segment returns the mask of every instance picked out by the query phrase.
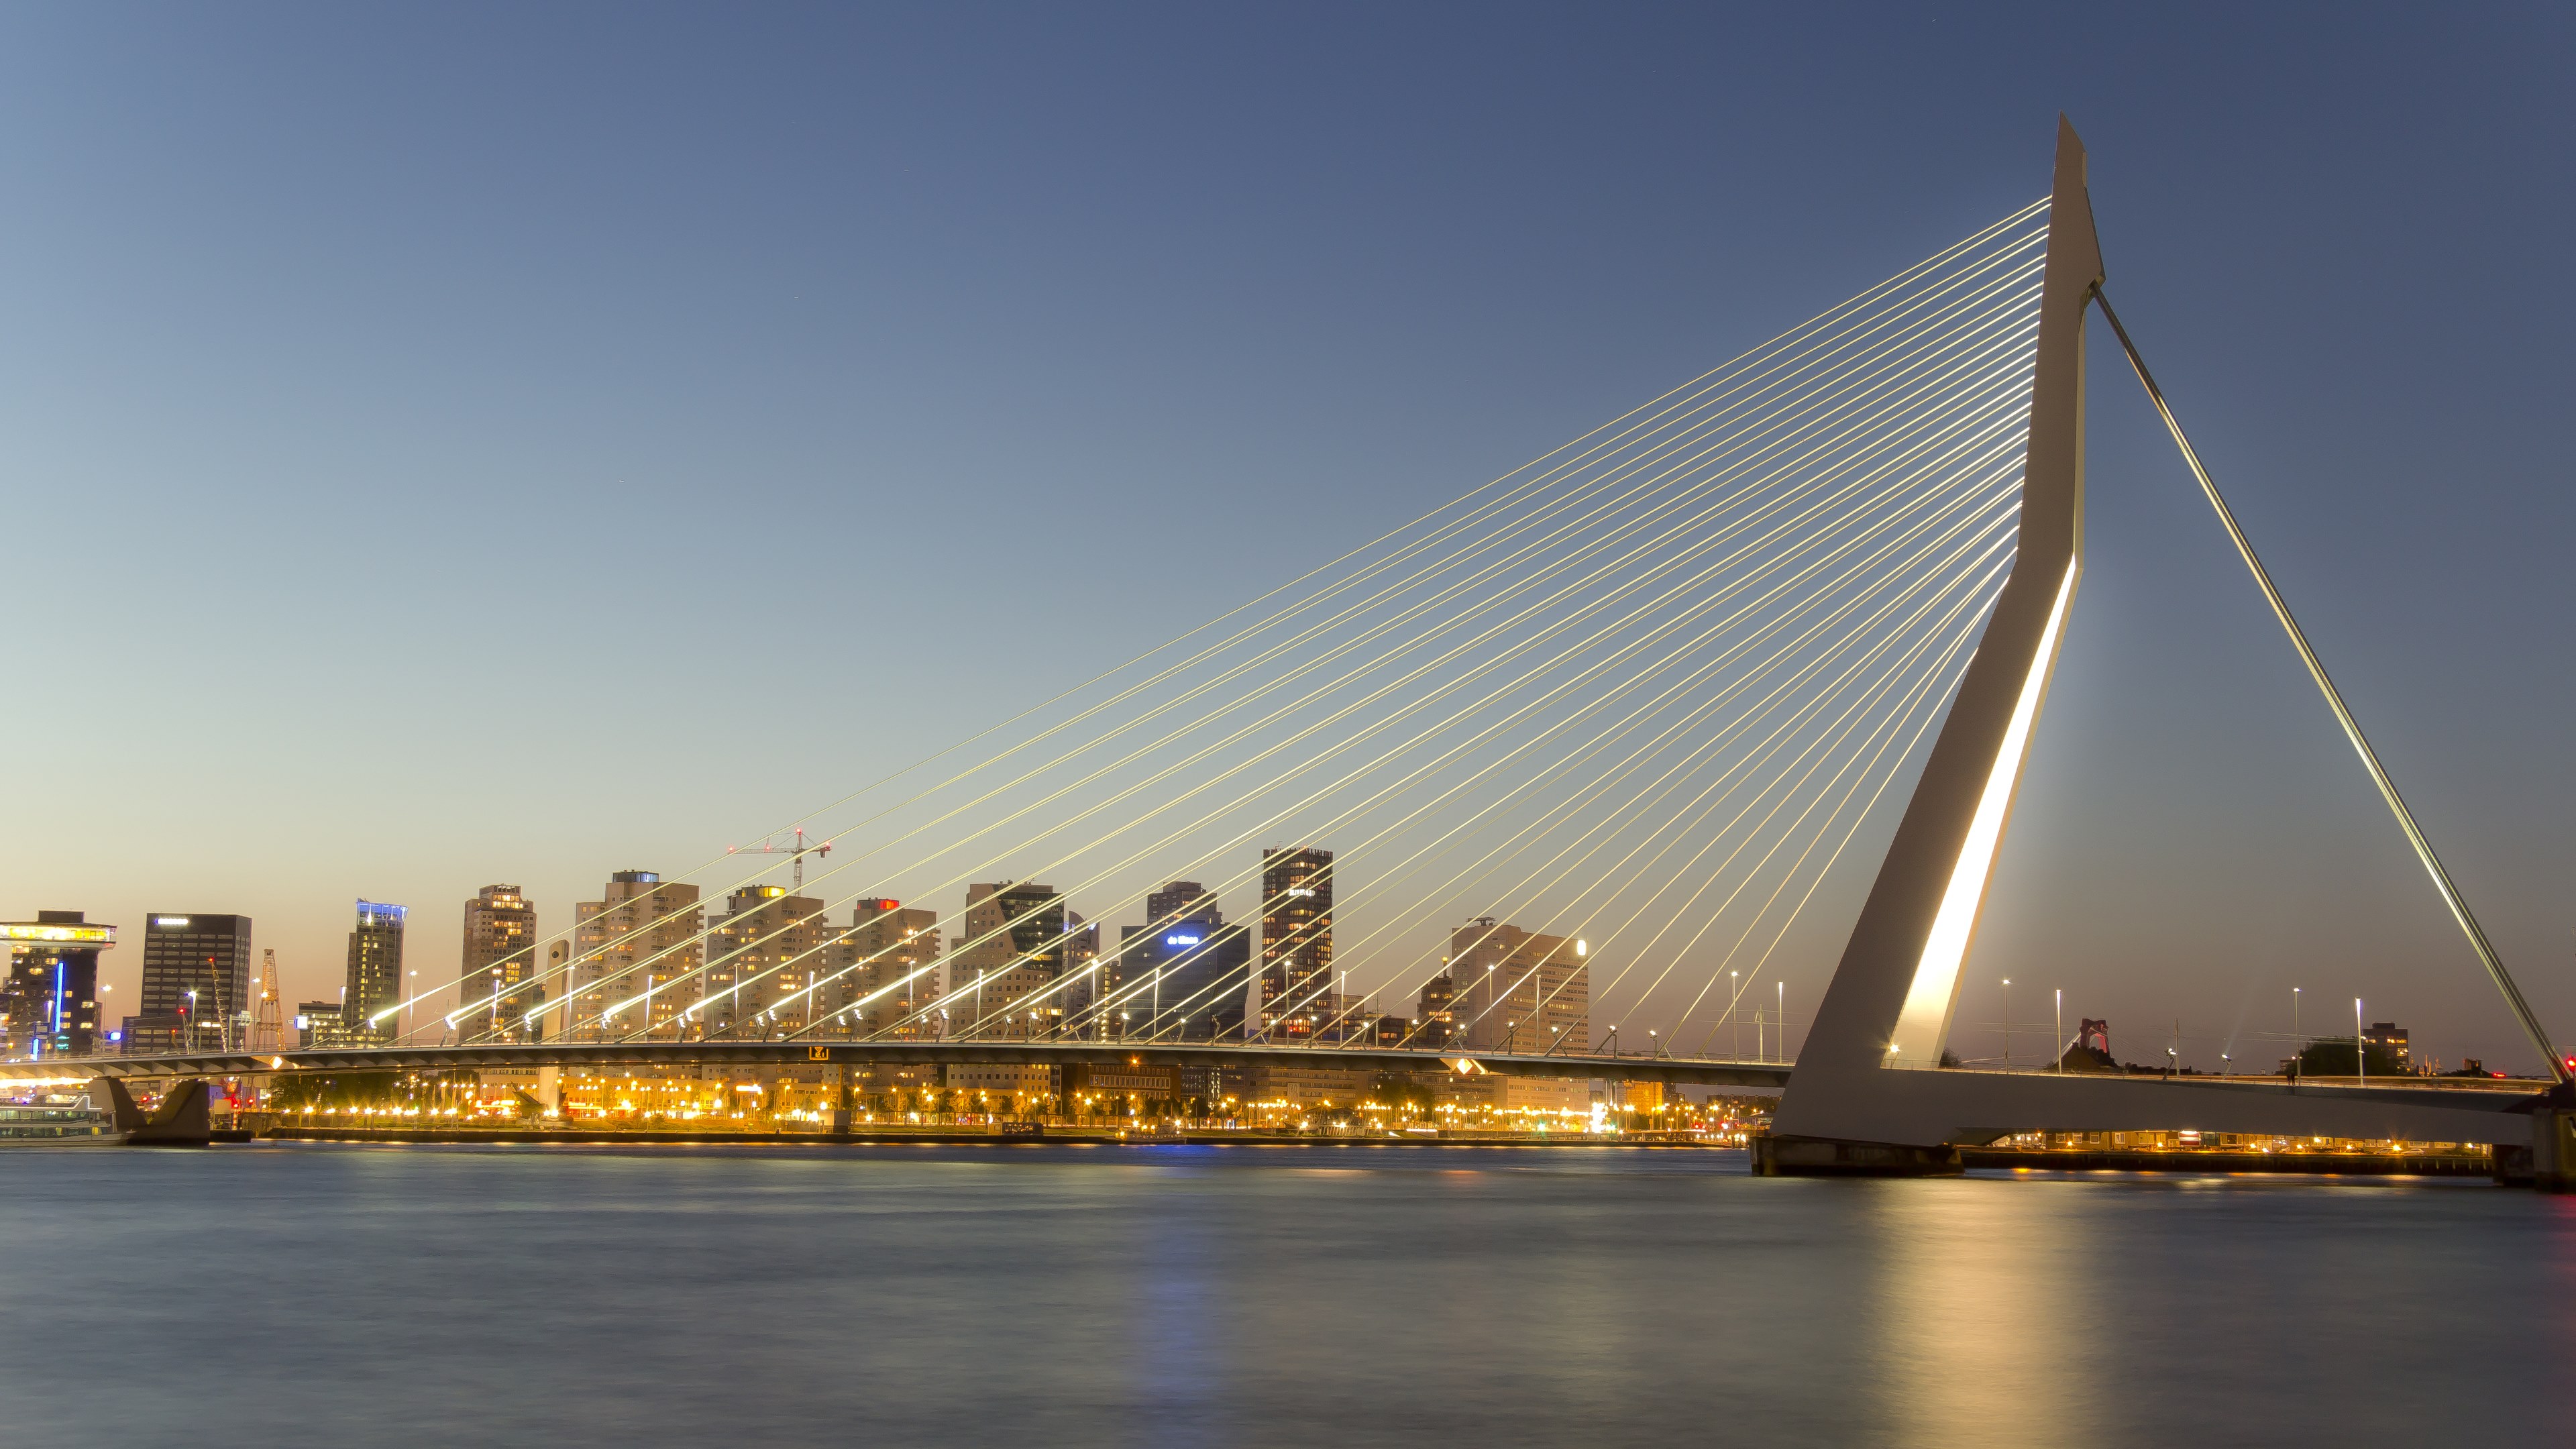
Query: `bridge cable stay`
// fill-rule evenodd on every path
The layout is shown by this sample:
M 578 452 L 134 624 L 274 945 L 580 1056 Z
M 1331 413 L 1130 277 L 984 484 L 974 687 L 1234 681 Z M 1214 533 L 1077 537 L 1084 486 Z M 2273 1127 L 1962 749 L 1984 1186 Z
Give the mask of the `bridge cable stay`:
M 495 992 L 492 996 L 485 998 L 483 1001 L 475 1003 L 471 1003 L 463 1010 L 462 1010 L 457 1014 L 460 1016 L 471 1014 L 472 1011 L 491 1004 L 496 1000 L 501 993 Z M 853 859 L 844 863 L 843 869 L 847 869 L 857 864 L 857 860 Z M 870 893 L 866 892 L 859 892 L 848 898 L 851 899 L 857 899 L 861 898 Z M 524 990 L 527 988 L 523 985 L 512 989 L 515 990 Z M 682 943 L 681 948 L 685 948 L 687 945 L 691 945 L 696 943 Z M 1865 332 L 1876 329 L 1865 328 L 1863 329 L 1859 329 Z M 644 930 L 649 928 L 638 928 L 639 935 Z M 970 770 L 966 772 L 961 772 L 961 774 L 966 773 L 971 773 L 974 767 L 970 767 Z M 1811 352 L 1818 350 L 1812 347 L 1808 350 Z M 550 973 L 548 979 L 549 983 L 552 978 L 552 973 Z M 1829 352 L 1841 349 L 1827 349 L 1828 353 Z M 1157 713 L 1163 712 L 1161 708 L 1154 712 Z M 1918 322 L 1916 326 L 1920 326 L 1924 324 Z M 1884 326 L 1883 321 L 1879 326 Z M 1757 351 L 1761 351 L 1764 349 L 1757 349 Z M 1168 706 L 1163 707 L 1167 710 Z M 2026 243 L 2028 239 L 2024 239 Z M 703 932 L 701 938 L 703 940 Z M 1206 686 L 1202 686 L 1203 689 Z
M 1834 727 L 1834 733 L 1812 741 L 1798 757 L 1818 756 L 1801 779 L 1810 778 L 1831 756 L 1831 747 L 1851 738 L 1865 721 L 1871 725 L 1864 749 L 1870 742 L 1892 734 L 1892 729 L 1911 713 L 1912 708 L 1928 694 L 1937 702 L 1938 696 L 1928 688 L 1941 679 L 1949 662 L 1972 633 L 1983 606 L 1983 591 L 2001 571 L 2001 564 L 1989 569 L 1976 588 L 1953 603 L 1940 622 L 1945 625 L 1954 622 L 1963 614 L 1968 615 L 1968 624 L 1956 634 L 1930 670 L 1922 671 L 1908 683 L 1903 669 L 1917 660 L 1931 643 L 1937 642 L 1937 635 L 1916 640 L 1899 666 L 1886 672 L 1846 709 Z M 1519 976 L 1488 993 L 1488 1003 L 1461 1025 L 1473 1026 L 1488 1016 L 1515 993 L 1541 968 L 1535 962 Z M 1872 719 L 1861 711 L 1889 693 L 1898 683 L 1906 683 L 1906 689 L 1899 709 L 1883 719 Z M 1600 954 L 1609 954 L 1627 925 L 1633 924 L 1644 909 L 1641 905 L 1638 911 L 1632 911 L 1626 921 L 1603 939 Z M 1543 1013 L 1563 988 L 1561 984 L 1538 997 L 1531 1010 Z M 1864 765 L 1862 756 L 1855 754 L 1841 765 L 1833 779 L 1837 780 Z M 1598 918 L 1597 906 L 1594 914 L 1586 916 L 1568 928 L 1570 933 L 1587 934 L 1592 921 Z M 1516 899 L 1535 877 L 1535 872 L 1504 894 L 1503 899 Z M 1809 802 L 1799 817 L 1801 821 L 1823 802 L 1829 790 Z M 1782 799 L 1765 818 L 1765 823 L 1787 805 L 1794 796 L 1785 793 Z M 1884 742 L 1865 762 L 1873 768 L 1884 756 Z M 1700 857 L 1694 856 L 1676 871 L 1676 875 L 1688 873 Z M 1492 933 L 1488 932 L 1469 941 L 1467 949 L 1471 951 Z M 1728 857 L 1730 862 L 1750 844 L 1751 836 Z M 1615 977 L 1605 990 L 1614 989 L 1628 968 L 1623 967 L 1619 977 Z M 1737 817 L 1738 821 L 1753 808 L 1749 804 Z M 1784 835 L 1774 846 L 1774 851 L 1790 837 Z M 1894 640 L 1882 642 L 1872 657 Z M 1617 871 L 1623 862 L 1613 862 L 1610 870 Z M 1558 882 L 1552 879 L 1543 889 L 1554 887 Z M 1631 962 L 1645 957 L 1642 951 Z M 1766 750 L 1761 759 L 1767 759 L 1771 751 Z M 1580 837 L 1574 844 L 1583 843 Z
M 1805 811 L 1801 813 L 1805 814 L 1812 814 L 1816 804 L 1822 802 L 1811 802 Z M 1579 930 L 1583 929 L 1583 925 L 1579 924 L 1572 929 Z M 1801 855 L 1802 859 L 1808 852 L 1802 850 Z M 1347 1010 L 1350 1004 L 1351 1003 L 1345 1003 L 1345 1009 Z M 1884 748 L 1883 744 L 1881 747 L 1882 753 L 1883 753 Z M 1527 828 L 1525 827 L 1524 835 L 1527 833 Z M 1964 638 L 1962 640 L 1957 642 L 1964 642 Z M 1576 843 L 1580 843 L 1579 838 Z M 1848 766 L 1846 766 L 1846 771 L 1848 770 Z M 1857 781 L 1855 787 L 1857 789 Z M 1515 854 L 1520 853 L 1516 851 Z M 1403 863 L 1400 863 L 1400 867 Z
M 1818 756 L 1794 782 L 1784 774 L 1779 782 L 1764 781 L 1763 789 L 1737 812 L 1726 829 L 1720 831 L 1675 870 L 1675 877 L 1697 873 L 1696 868 L 1711 850 L 1731 837 L 1732 827 L 1742 822 L 1762 800 L 1774 783 L 1791 786 L 1717 867 L 1722 872 L 1762 837 L 1759 832 L 1795 799 L 1795 787 L 1811 777 L 1831 758 L 1830 750 L 1819 754 L 1819 746 L 1838 745 L 1853 735 L 1864 721 L 1871 725 L 1864 747 L 1883 736 L 1891 737 L 1915 704 L 1930 693 L 1928 686 L 1945 678 L 1947 667 L 1979 623 L 1996 581 L 2009 565 L 2007 560 L 1989 566 L 1972 590 L 1957 599 L 1940 621 L 1945 626 L 1966 615 L 1968 621 L 1938 658 L 1934 667 L 1913 680 L 1904 694 L 1901 707 L 1881 720 L 1858 714 L 1862 706 L 1873 703 L 1903 679 L 1899 670 L 1915 662 L 1938 638 L 1931 635 L 1916 641 L 1898 670 L 1892 670 L 1858 700 L 1837 720 L 1838 734 L 1816 740 L 1790 762 L 1792 766 L 1811 755 Z M 1615 989 L 1638 963 L 1651 959 L 1663 936 L 1680 917 L 1679 912 L 1666 916 L 1663 924 L 1645 946 L 1632 954 L 1604 989 L 1604 994 Z M 1831 792 L 1831 787 L 1864 763 L 1857 753 L 1843 763 L 1825 789 L 1806 805 L 1792 823 L 1792 830 L 1806 820 Z M 1615 955 L 1614 947 L 1629 928 L 1636 924 L 1652 903 L 1651 898 L 1637 906 L 1602 940 L 1601 954 Z M 1640 996 L 1631 1014 L 1639 1013 L 1686 953 L 1687 949 L 1664 957 L 1664 968 Z M 1678 910 L 1687 912 L 1711 886 L 1728 877 L 1713 872 L 1705 875 Z M 1537 1000 L 1531 1010 L 1542 1012 L 1565 987 L 1562 983 Z M 1784 831 L 1761 858 L 1766 861 L 1794 837 Z M 1734 794 L 1732 788 L 1697 813 L 1703 819 Z M 1726 905 L 1730 903 L 1754 882 L 1749 872 L 1728 895 Z M 1509 991 L 1515 991 L 1539 968 L 1534 964 L 1521 978 L 1509 984 Z M 1587 931 L 1597 914 L 1576 923 L 1575 931 Z M 1499 996 L 1478 1013 L 1479 1017 L 1487 1015 L 1499 1005 Z M 1883 746 L 1868 762 L 1874 766 L 1883 756 Z M 1982 564 L 1993 555 L 1991 550 L 1977 561 Z M 1771 752 L 1767 751 L 1758 762 L 1767 763 Z M 1659 855 L 1671 853 L 1669 841 Z M 1721 918 L 1724 905 L 1711 920 Z M 1931 695 L 1936 703 L 1939 695 Z M 1854 790 L 1861 781 L 1855 780 Z
M 2435 887 L 2513 1016 L 2561 1086 L 2576 1085 L 2576 1071 L 2554 1045 L 2398 790 L 2346 704 L 2196 452 L 2099 284 L 2089 294 L 2112 328 L 2145 391 L 2265 599 Z
M 1422 745 L 1425 741 L 1425 737 L 1417 737 L 1417 740 L 1411 740 L 1405 745 L 1400 745 L 1394 751 L 1394 755 L 1399 755 L 1410 748 L 1414 748 L 1414 745 Z M 1270 789 L 1270 786 L 1276 786 L 1286 779 L 1292 779 L 1298 773 L 1303 773 L 1303 771 L 1291 771 L 1291 773 L 1285 773 L 1285 776 L 1275 776 L 1275 779 L 1265 786 L 1265 789 Z M 806 1011 L 806 1015 L 815 1020 L 809 1022 L 809 1026 L 802 1026 L 799 1030 L 799 1034 L 804 1034 L 804 1031 L 811 1031 L 811 1026 L 814 1026 L 814 1021 L 818 1021 L 822 1017 L 822 1013 L 814 1013 L 814 1011 Z M 1512 657 L 1517 657 L 1517 652 L 1512 652 L 1512 655 L 1503 655 L 1497 660 L 1489 660 L 1489 665 L 1486 665 L 1486 668 L 1492 668 L 1492 665 L 1498 665 L 1506 660 L 1512 660 Z M 1559 655 L 1548 660 L 1548 665 L 1556 665 L 1556 663 L 1564 663 L 1564 658 L 1567 652 L 1574 652 L 1574 650 L 1567 650 Z M 1231 807 L 1236 807 L 1236 804 L 1240 804 L 1250 797 L 1235 797 L 1234 802 L 1230 802 L 1226 805 L 1231 811 Z M 1492 701 L 1503 694 L 1507 694 L 1507 691 L 1498 691 L 1494 696 L 1486 696 L 1486 701 Z M 1236 766 L 1233 771 L 1229 771 L 1229 773 L 1241 773 L 1246 768 L 1250 766 Z M 1592 639 L 1587 639 L 1587 645 L 1591 642 L 1595 642 L 1595 639 L 1600 639 L 1600 634 L 1596 634 Z M 1466 676 L 1466 678 L 1481 678 L 1481 673 L 1471 673 L 1471 676 Z M 1450 688 L 1454 688 L 1464 681 L 1454 681 L 1450 684 Z M 1347 717 L 1347 714 L 1350 714 L 1350 709 L 1345 709 L 1345 714 L 1342 714 L 1342 717 Z M 1561 632 L 1561 626 L 1557 629 L 1553 629 L 1553 632 Z M 1273 753 L 1278 749 L 1278 745 L 1273 745 Z M 1074 859 L 1074 856 L 1066 856 L 1066 862 L 1070 859 Z M 1412 676 L 1412 678 L 1422 678 L 1417 672 L 1417 676 Z M 1530 670 L 1530 673 L 1538 673 L 1538 670 Z M 1340 753 L 1340 750 L 1332 750 L 1332 753 Z M 1623 596 L 1613 596 L 1613 598 L 1623 598 Z M 1540 668 L 1546 668 L 1546 665 L 1540 665 Z M 1200 789 L 1206 789 L 1206 786 L 1200 786 Z M 1582 619 L 1582 616 L 1577 616 L 1577 619 Z M 1600 673 L 1600 670 L 1595 670 L 1595 673 Z M 1291 740 L 1291 743 L 1296 743 L 1296 740 Z M 1672 570 L 1667 570 L 1667 572 L 1672 572 Z M 1542 637 L 1546 637 L 1545 633 Z M 1169 806 L 1166 810 L 1170 810 Z M 1169 837 L 1166 841 L 1170 841 Z
M 1283 679 L 1274 679 L 1272 686 L 1272 688 L 1276 688 L 1280 683 L 1284 682 L 1284 677 L 1285 678 L 1293 678 L 1306 671 L 1302 670 L 1292 672 L 1290 675 L 1283 677 Z M 1350 646 L 1345 645 L 1343 646 L 1338 646 L 1334 652 L 1337 653 L 1341 652 Z M 1151 713 L 1159 713 L 1162 711 L 1158 710 L 1149 713 L 1149 718 Z M 953 810 L 949 813 L 953 815 L 955 812 Z M 948 817 L 944 816 L 940 818 L 944 819 Z M 913 833 L 919 833 L 918 829 Z M 1490 571 L 1490 565 L 1489 568 L 1487 571 Z M 855 861 L 850 863 L 855 864 Z M 955 882 L 950 882 L 951 885 Z M 1454 592 L 1454 588 L 1452 591 Z
M 1435 900 L 1460 898 L 1491 899 L 1504 903 L 1497 909 L 1506 914 L 1513 914 L 1541 873 L 1581 846 L 1584 853 L 1536 890 L 1539 895 L 1562 881 L 1572 868 L 1588 861 L 1614 837 L 1607 832 L 1651 795 L 1656 798 L 1650 810 L 1688 783 L 1687 769 L 1726 743 L 1736 733 L 1753 722 L 1756 713 L 1749 711 L 1728 727 L 1713 734 L 1582 833 L 1562 845 L 1555 856 L 1530 871 L 1511 886 L 1495 891 L 1485 886 L 1495 872 L 1524 855 L 1545 836 L 1545 830 L 1559 813 L 1588 802 L 1595 793 L 1603 793 L 1636 771 L 1675 736 L 1727 701 L 1734 688 L 1729 686 L 1668 726 L 1648 744 L 1637 749 L 1584 791 L 1548 810 L 1496 845 L 1429 894 Z M 1426 858 L 1444 858 L 1479 813 L 1391 868 L 1386 884 L 1389 889 L 1409 878 Z M 1349 945 L 1354 954 L 1365 951 L 1406 921 L 1406 916 L 1392 917 Z M 1613 871 L 1624 868 L 1649 837 L 1608 868 Z M 1589 929 L 1590 917 L 1572 927 L 1578 934 Z M 1583 758 L 1605 746 L 1596 744 L 1587 747 Z M 1485 938 L 1481 935 L 1467 943 L 1471 950 Z M 1918 681 L 1915 688 L 1919 693 L 1925 681 Z M 1634 727 L 1622 725 L 1622 735 Z M 1793 680 L 1774 689 L 1786 689 Z M 1708 788 L 1725 782 L 1723 777 Z
M 1487 500 L 1338 581 L 1333 587 L 1293 603 L 1174 663 L 1001 752 L 977 761 L 931 790 L 955 783 L 1088 720 L 1272 624 L 1352 588 L 1468 528 L 1477 519 L 1546 484 L 1562 472 L 1680 407 L 1671 399 L 1696 400 L 1713 392 L 1724 395 L 1718 384 L 1733 380 L 1876 302 L 2046 210 L 2045 200 L 2026 208 L 1735 359 L 1583 435 L 1498 479 L 1293 579 L 1243 605 L 1134 658 L 876 780 L 806 816 L 826 814 L 904 776 L 924 768 L 1084 690 L 1112 678 L 1228 621 L 1286 594 L 1381 545 L 1427 525 L 1607 432 L 1610 439 Z M 379 1023 L 397 1012 L 451 989 L 462 989 L 470 978 L 462 976 L 412 995 L 371 1019 Z M 517 995 L 529 989 L 524 984 L 459 1008 L 459 1019 L 477 1008 L 494 1006 L 503 994 Z M 581 931 L 607 916 L 578 920 L 571 931 L 545 939 L 575 941 Z M 723 860 L 720 856 L 670 878 L 682 882 Z M 867 824 L 907 802 L 899 802 L 851 826 Z M 731 889 L 749 884 L 765 872 L 756 872 L 732 883 Z M 531 955 L 537 942 L 511 956 Z M 1645 424 L 1630 421 L 1646 414 Z M 492 965 L 507 965 L 511 957 Z

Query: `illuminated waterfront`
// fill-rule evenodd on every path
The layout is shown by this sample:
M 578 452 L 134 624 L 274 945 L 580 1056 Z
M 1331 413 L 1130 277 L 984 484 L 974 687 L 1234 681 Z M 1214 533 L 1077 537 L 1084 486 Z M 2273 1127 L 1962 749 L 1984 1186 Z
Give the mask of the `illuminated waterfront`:
M 1750 1179 L 1740 1154 L 1694 1150 L 1389 1147 L 712 1149 L 387 1148 L 299 1144 L 156 1153 L 20 1152 L 0 1172 L 0 1223 L 13 1247 L 9 1318 L 41 1325 L 61 1355 L 12 1354 L 4 1371 L 14 1440 L 73 1441 L 111 1401 L 121 1438 L 143 1443 L 775 1442 L 1161 1444 L 1696 1442 L 2209 1443 L 2314 1435 L 2367 1444 L 2542 1430 L 2576 1327 L 2576 1200 L 2418 1181 L 2131 1178 L 1846 1182 Z M 50 1365 L 83 1364 L 77 1392 Z

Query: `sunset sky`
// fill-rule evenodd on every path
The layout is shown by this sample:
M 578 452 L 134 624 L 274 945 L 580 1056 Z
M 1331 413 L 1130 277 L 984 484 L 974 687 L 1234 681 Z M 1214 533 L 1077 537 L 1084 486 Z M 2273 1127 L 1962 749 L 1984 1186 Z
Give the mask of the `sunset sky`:
M 1271 587 L 1616 415 L 2044 194 L 2058 112 L 2083 132 L 2112 296 L 2320 651 L 2562 1046 L 2576 1039 L 2570 398 L 2576 22 L 2564 8 L 2161 7 L 2078 21 L 2063 7 L 935 7 L 694 9 L 602 5 L 515 9 L 9 7 L 0 22 L 0 495 L 9 529 L 0 919 L 78 908 L 130 932 L 105 974 L 128 1011 L 148 911 L 243 912 L 284 963 L 290 998 L 337 995 L 354 897 L 413 907 L 412 965 L 453 972 L 462 902 L 489 882 L 525 885 L 552 930 L 616 868 L 682 871 Z M 2121 1055 L 2271 1053 L 2292 987 L 2410 1025 L 2423 1052 L 2534 1067 L 2099 325 L 2090 350 L 2088 568 L 1957 1020 L 2000 1023 L 2004 975 L 2111 1019 Z

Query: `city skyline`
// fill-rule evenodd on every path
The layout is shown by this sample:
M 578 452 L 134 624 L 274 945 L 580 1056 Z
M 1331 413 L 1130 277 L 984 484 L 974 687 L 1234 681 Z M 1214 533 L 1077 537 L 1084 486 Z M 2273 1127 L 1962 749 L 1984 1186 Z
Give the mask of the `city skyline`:
M 659 113 L 650 87 L 586 67 L 570 27 L 531 17 L 513 39 L 591 93 L 608 130 L 563 130 L 546 86 L 400 17 L 345 18 L 264 48 L 260 23 L 121 38 L 77 15 L 20 16 L 7 166 L 43 223 L 2 244 L 14 265 L 10 484 L 37 532 L 93 541 L 107 589 L 37 604 L 10 657 L 24 669 L 134 660 L 94 711 L 12 717 L 29 823 L 0 848 L 1 915 L 73 908 L 131 931 L 172 900 L 253 917 L 296 1002 L 337 993 L 349 900 L 407 902 L 411 962 L 457 961 L 455 900 L 510 880 L 561 921 L 608 870 L 642 861 L 676 874 L 1252 594 L 1535 453 L 2029 198 L 2044 118 L 2064 107 L 2092 141 L 2113 282 L 2253 531 L 2547 1020 L 2576 1020 L 2562 877 L 2576 796 L 2546 724 L 2576 708 L 2554 659 L 2569 586 L 2546 552 L 2570 506 L 2549 424 L 2568 369 L 2552 343 L 2565 301 L 2529 291 L 2568 202 L 2518 184 L 2567 130 L 2526 79 L 2568 52 L 2563 19 L 2500 14 L 2329 30 L 2255 16 L 2214 59 L 2146 21 L 2045 41 L 2006 17 L 1895 20 L 1826 61 L 1817 22 L 1771 18 L 1758 38 L 1798 61 L 1743 69 L 1703 21 L 1639 14 L 1610 27 L 1622 48 L 1658 35 L 1732 77 L 1680 111 L 1477 99 L 1529 63 L 1531 34 L 1474 35 L 1406 94 L 1312 39 L 1248 18 L 1065 33 L 1055 54 L 1000 57 L 1025 99 L 968 115 L 938 100 L 952 32 L 927 17 L 824 27 L 845 49 L 889 58 L 894 127 L 759 33 L 716 47 L 778 64 L 782 82 L 718 122 Z M 2088 502 L 2092 562 L 1960 1014 L 1980 1020 L 2000 978 L 2062 980 L 2116 1023 L 2183 1016 L 2212 1034 L 2279 1029 L 2289 985 L 2366 997 L 2446 1055 L 2524 1055 L 2099 338 Z M 1209 107 L 1245 164 L 1133 114 L 1049 105 L 1090 74 L 1121 75 L 1145 107 Z M 1255 41 L 1234 100 L 1172 78 L 1160 47 Z M 741 573 L 700 567 L 702 534 L 756 517 L 793 524 Z M 645 75 L 685 75 L 707 35 L 670 18 L 638 24 Z M 1266 111 L 1316 70 L 1350 79 L 1354 105 L 1291 123 Z M 955 584 L 947 561 L 1032 536 L 1052 561 Z M 353 107 L 348 61 L 391 43 L 418 63 Z M 1930 56 L 1991 84 L 1921 125 Z M 1792 104 L 1829 69 L 1872 99 L 1845 116 Z M 102 958 L 112 1017 L 141 985 L 133 944 Z M 1609 34 L 1548 42 L 1584 75 L 1612 65 Z M 79 127 L 87 166 L 64 172 L 27 140 Z M 1378 44 L 1418 58 L 1449 39 L 1397 21 Z M 1681 184 L 1639 159 L 1681 144 L 1706 168 Z M 683 684 L 645 709 L 598 699 L 667 674 Z M 788 184 L 748 186 L 727 165 L 770 155 Z M 2118 76 L 2076 63 L 2105 45 L 2129 57 Z M 1288 495 L 1304 501 L 1293 533 L 1262 526 Z M 151 99 L 101 109 L 138 75 Z M 2404 56 L 2408 88 L 2369 86 Z

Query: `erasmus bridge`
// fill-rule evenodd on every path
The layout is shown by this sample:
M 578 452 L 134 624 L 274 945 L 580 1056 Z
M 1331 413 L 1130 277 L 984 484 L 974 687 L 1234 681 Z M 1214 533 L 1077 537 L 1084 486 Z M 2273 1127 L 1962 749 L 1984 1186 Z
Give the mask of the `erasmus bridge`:
M 513 1067 L 725 1069 L 824 1063 L 850 1066 L 982 1062 L 1093 1068 L 1288 1063 L 1781 1089 L 1758 1169 L 1786 1174 L 1955 1171 L 1957 1148 L 2017 1133 L 2162 1129 L 2532 1146 L 2542 1168 L 2576 1160 L 2576 1081 L 2329 678 L 2110 305 L 2077 136 L 2062 120 L 2049 194 L 1721 366 L 1223 616 L 805 816 L 838 855 L 812 888 L 831 907 L 950 902 L 976 882 L 1041 881 L 1052 911 L 914 909 L 904 930 L 818 934 L 787 918 L 731 934 L 602 910 L 541 963 L 532 953 L 384 1007 L 369 1028 L 415 1009 L 444 1025 L 441 1044 L 8 1063 L 0 1075 L 152 1077 Z M 2084 329 L 2099 312 L 2299 659 L 2553 1085 L 2068 1073 L 1958 1062 L 1949 1049 L 1966 963 L 2083 570 Z M 1143 905 L 1156 882 L 1182 875 L 1257 907 L 1264 934 L 1171 931 Z M 1785 978 L 1823 987 L 1794 1061 L 1781 1059 Z M 1542 925 L 1581 959 L 1494 948 L 1509 920 Z M 1149 923 L 1109 942 L 1064 903 Z M 1445 1021 L 1416 1009 L 1436 980 Z

